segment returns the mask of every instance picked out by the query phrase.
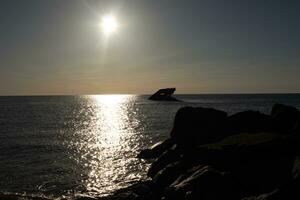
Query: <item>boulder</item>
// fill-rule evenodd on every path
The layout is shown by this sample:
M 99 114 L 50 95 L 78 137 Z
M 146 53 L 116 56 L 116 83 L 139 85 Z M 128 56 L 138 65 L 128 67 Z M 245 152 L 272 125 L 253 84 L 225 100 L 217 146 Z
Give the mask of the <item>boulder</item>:
M 125 191 L 127 192 L 117 193 L 115 194 L 110 198 L 107 199 L 114 200 L 142 200 L 142 198 L 137 195 L 137 194 L 132 191 Z
M 274 194 L 276 197 L 276 195 L 278 191 L 278 189 L 277 189 L 273 191 L 268 193 L 261 194 L 257 196 L 246 197 L 241 200 L 274 200 L 277 199 L 278 200 L 282 200 L 286 198 L 281 199 L 274 198 Z
M 196 166 L 203 165 L 210 165 L 218 168 L 219 169 L 226 169 L 228 165 L 228 162 L 231 162 L 230 157 L 231 153 L 226 150 L 216 149 L 211 149 L 204 147 L 199 147 L 191 150 L 185 151 L 184 152 L 182 156 L 181 161 L 185 166 L 185 168 L 192 168 Z M 223 161 L 227 158 L 226 162 Z
M 279 185 L 289 182 L 292 178 L 291 174 L 292 170 L 293 162 L 293 157 L 288 155 L 280 154 L 282 155 L 270 154 L 262 152 L 258 153 L 251 153 L 240 156 L 237 160 L 232 167 L 231 172 L 236 178 L 240 184 L 244 189 L 245 194 L 250 194 L 265 193 L 274 190 Z
M 134 185 L 129 187 L 129 189 L 139 197 L 139 199 L 150 200 L 154 199 L 155 196 L 152 190 L 149 185 L 149 183 L 145 182 L 140 183 L 134 184 Z
M 81 194 L 79 194 L 75 196 L 75 200 L 97 200 L 97 198 L 87 195 Z
M 178 149 L 176 148 L 168 150 L 165 152 L 157 159 L 153 162 L 148 171 L 147 175 L 152 178 L 160 171 L 164 168 L 171 163 L 178 161 L 180 159 L 181 155 Z
M 240 199 L 240 194 L 236 184 L 234 180 L 229 174 L 215 170 L 215 169 L 209 166 L 199 166 L 194 173 L 180 181 L 176 181 L 169 187 L 165 191 L 165 195 L 166 199 L 170 199 L 174 200 L 178 199 L 189 199 L 194 200 L 198 199 L 209 200 L 226 199 L 230 199 L 234 200 L 236 199 Z
M 294 179 L 300 179 L 300 157 L 298 156 L 296 156 L 295 161 L 293 167 L 293 169 L 292 174 Z
M 165 140 L 165 141 L 157 143 L 155 145 L 148 149 L 142 150 L 137 156 L 138 158 L 147 159 L 151 159 L 156 158 L 162 155 L 163 153 L 174 145 L 174 143 L 171 138 L 169 138 Z
M 201 146 L 187 154 L 188 153 L 183 154 L 182 162 L 186 163 L 190 163 L 190 165 L 208 165 L 212 166 L 216 169 L 223 171 L 229 171 L 236 179 L 240 184 L 246 194 L 248 195 L 268 192 L 274 190 L 279 185 L 289 182 L 292 178 L 292 172 L 295 156 L 294 152 L 289 149 L 289 143 L 284 138 L 286 137 L 274 133 L 270 134 L 256 133 L 258 134 L 245 134 L 235 135 L 225 139 L 221 142 Z
M 213 142 L 224 138 L 224 128 L 227 116 L 226 112 L 221 111 L 211 108 L 205 108 L 199 107 L 195 108 L 191 107 L 184 107 L 180 108 L 176 114 L 172 131 L 171 132 L 171 137 L 174 141 L 180 147 L 186 148 L 190 148 L 200 144 L 204 144 Z
M 253 132 L 257 132 L 272 131 L 273 120 L 271 116 L 261 113 L 257 111 L 253 111 L 249 110 L 249 111 L 240 112 L 232 115 L 228 117 L 227 126 L 227 131 L 231 134 L 236 134 L 244 132 L 249 132 L 247 133 Z
M 257 196 L 254 196 L 241 199 L 243 200 L 293 200 L 300 199 L 300 189 L 299 191 L 300 185 L 300 181 L 299 179 L 295 179 L 289 183 L 278 187 L 278 188 L 271 192 L 263 194 L 261 194 Z
M 179 161 L 168 165 L 163 169 L 157 173 L 153 179 L 153 185 L 155 189 L 156 192 L 160 194 L 163 192 L 164 188 L 171 185 L 180 175 L 183 171 L 184 169 Z
M 281 104 L 275 104 L 272 108 L 271 115 L 274 120 L 274 125 L 275 129 L 279 132 L 289 133 L 297 131 L 299 132 L 300 130 L 300 114 L 299 110 L 294 107 Z
M 152 191 L 149 185 L 150 185 L 149 181 L 143 181 L 145 182 L 140 182 L 132 185 L 126 188 L 123 188 L 116 191 L 111 195 L 96 198 L 99 200 L 152 200 L 156 199 L 156 197 L 154 193 Z

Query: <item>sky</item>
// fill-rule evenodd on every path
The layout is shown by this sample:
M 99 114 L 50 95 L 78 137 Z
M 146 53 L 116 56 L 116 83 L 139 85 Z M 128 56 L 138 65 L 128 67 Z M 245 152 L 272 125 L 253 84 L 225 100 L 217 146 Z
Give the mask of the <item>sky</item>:
M 160 88 L 177 87 L 177 93 L 289 93 L 300 92 L 300 28 L 299 24 L 300 14 L 300 2 L 292 0 L 192 0 L 186 1 L 176 0 L 33 0 L 0 0 L 0 95 L 59 95 L 82 94 L 150 94 Z M 113 15 L 117 20 L 119 25 L 117 31 L 108 37 L 104 35 L 99 24 L 104 15 Z

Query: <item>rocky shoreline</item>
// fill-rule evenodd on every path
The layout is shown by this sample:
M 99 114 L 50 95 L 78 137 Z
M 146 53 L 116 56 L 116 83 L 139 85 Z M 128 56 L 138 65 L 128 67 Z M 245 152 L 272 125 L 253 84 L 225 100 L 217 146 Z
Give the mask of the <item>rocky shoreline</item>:
M 149 159 L 153 161 L 148 171 L 149 180 L 135 184 L 127 188 L 116 191 L 113 195 L 99 199 L 157 200 L 161 199 L 168 200 L 194 200 L 198 199 L 209 200 L 225 199 L 238 200 L 275 200 L 300 199 L 300 180 L 299 176 L 300 164 L 300 112 L 296 108 L 276 103 L 272 108 L 272 112 L 268 115 L 255 111 L 244 111 L 230 116 L 225 112 L 210 108 L 194 107 L 184 107 L 178 110 L 174 122 L 173 128 L 170 134 L 170 138 L 152 148 L 143 150 L 137 157 L 141 159 Z M 87 197 L 82 197 L 78 199 L 87 199 Z

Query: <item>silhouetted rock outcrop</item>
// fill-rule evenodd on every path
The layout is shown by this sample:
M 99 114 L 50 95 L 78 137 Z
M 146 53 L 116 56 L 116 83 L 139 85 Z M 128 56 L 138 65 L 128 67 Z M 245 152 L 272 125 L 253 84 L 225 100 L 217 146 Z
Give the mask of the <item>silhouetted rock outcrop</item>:
M 217 170 L 210 166 L 201 166 L 201 165 L 196 168 L 187 176 L 183 178 L 181 177 L 168 187 L 165 191 L 166 199 L 171 200 L 176 199 L 180 200 L 183 199 L 189 199 L 193 200 L 202 199 L 230 199 L 234 200 L 240 199 L 240 192 L 237 192 L 237 188 L 236 184 L 231 175 L 225 172 L 221 172 Z
M 261 113 L 257 111 L 253 111 L 249 110 L 249 111 L 240 112 L 232 115 L 228 117 L 227 125 L 228 129 L 227 131 L 231 134 L 234 134 L 244 132 L 259 132 L 272 131 L 273 127 L 273 120 L 271 116 Z
M 247 111 L 228 116 L 226 112 L 221 111 L 210 108 L 198 108 L 186 107 L 179 109 L 175 117 L 174 123 L 170 138 L 152 148 L 140 153 L 139 158 L 155 158 L 148 171 L 149 181 L 139 183 L 132 187 L 117 191 L 110 199 L 149 199 L 158 200 L 162 199 L 169 200 L 217 200 L 221 199 L 242 200 L 269 200 L 300 199 L 300 158 L 300 150 L 299 111 L 294 107 L 277 104 L 273 106 L 271 116 L 255 111 Z
M 296 131 L 300 131 L 300 114 L 299 110 L 294 107 L 281 104 L 275 104 L 272 108 L 271 115 L 274 120 L 274 125 L 276 129 L 276 131 L 281 132 L 288 133 Z
M 137 156 L 138 158 L 147 159 L 151 159 L 156 158 L 163 154 L 166 150 L 170 149 L 174 144 L 173 140 L 170 138 L 169 138 L 162 142 L 160 142 L 158 143 L 151 147 L 152 148 L 142 150 Z
M 212 108 L 205 108 L 199 107 L 195 108 L 191 107 L 184 107 L 180 108 L 176 114 L 172 131 L 171 132 L 171 137 L 174 141 L 176 143 L 180 146 L 188 147 L 192 147 L 200 144 L 204 144 L 216 141 L 225 137 L 224 133 L 224 126 L 226 122 L 227 117 L 227 113 L 222 111 L 217 110 Z
M 170 149 L 165 152 L 157 159 L 153 162 L 149 169 L 147 174 L 148 176 L 153 178 L 157 173 L 168 165 L 173 162 L 176 162 L 180 157 L 180 153 L 178 149 L 176 148 L 172 149 Z
M 243 200 L 293 200 L 300 199 L 300 190 L 299 192 L 300 184 L 300 179 L 295 179 L 288 183 L 279 187 L 271 192 L 258 195 L 259 196 L 254 196 L 241 199 Z
M 155 187 L 155 191 L 159 193 L 160 195 L 163 191 L 164 193 L 164 189 L 173 183 L 180 175 L 184 170 L 184 169 L 181 163 L 179 162 L 175 162 L 168 165 L 156 174 L 153 179 L 153 184 Z
M 161 89 L 159 90 L 151 96 L 150 95 L 149 100 L 162 101 L 180 101 L 175 98 L 171 95 L 175 92 L 176 88 L 164 88 L 166 89 Z

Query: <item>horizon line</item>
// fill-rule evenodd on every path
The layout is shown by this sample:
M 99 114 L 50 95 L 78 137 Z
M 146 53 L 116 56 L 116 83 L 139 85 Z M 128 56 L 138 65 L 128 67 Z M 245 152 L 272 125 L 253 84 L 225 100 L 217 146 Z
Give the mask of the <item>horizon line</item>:
M 29 96 L 27 97 L 42 96 L 88 96 L 107 95 L 137 95 L 141 96 L 146 95 L 151 95 L 154 93 L 150 94 L 146 94 L 128 93 L 100 93 L 96 94 L 22 94 L 0 95 L 0 97 L 24 97 Z M 179 93 L 173 94 L 174 96 L 179 95 L 265 95 L 267 94 L 272 95 L 295 94 L 299 94 L 300 96 L 300 92 L 260 92 L 256 93 L 254 92 L 236 93 L 232 92 L 234 93 Z

